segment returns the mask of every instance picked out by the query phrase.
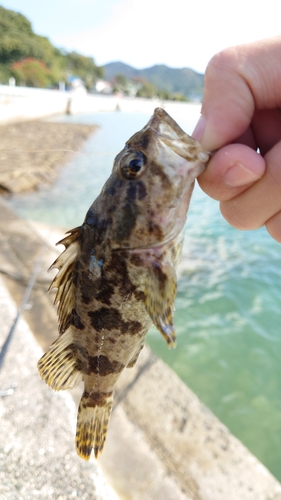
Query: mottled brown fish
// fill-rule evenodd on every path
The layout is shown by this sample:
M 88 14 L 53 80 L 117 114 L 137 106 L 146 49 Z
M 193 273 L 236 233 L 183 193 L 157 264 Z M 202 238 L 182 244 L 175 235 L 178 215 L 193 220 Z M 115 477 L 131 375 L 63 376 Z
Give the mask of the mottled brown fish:
M 181 252 L 183 228 L 195 179 L 204 169 L 209 156 L 194 139 L 187 135 L 163 109 L 157 108 L 146 126 L 131 137 L 115 159 L 112 172 L 101 192 L 88 211 L 83 225 L 68 232 L 67 236 L 60 242 L 66 247 L 51 267 L 60 269 L 49 288 L 58 288 L 55 300 L 58 304 L 59 336 L 39 361 L 38 366 L 41 377 L 55 390 L 63 390 L 74 387 L 83 379 L 84 389 L 78 412 L 76 442 L 77 453 L 86 460 L 90 458 L 92 448 L 96 457 L 103 451 L 112 406 L 114 386 L 123 368 L 134 366 L 143 347 L 146 334 L 151 325 L 155 324 L 170 346 L 175 344 L 175 333 L 173 323 L 173 314 L 176 291 L 176 268 Z

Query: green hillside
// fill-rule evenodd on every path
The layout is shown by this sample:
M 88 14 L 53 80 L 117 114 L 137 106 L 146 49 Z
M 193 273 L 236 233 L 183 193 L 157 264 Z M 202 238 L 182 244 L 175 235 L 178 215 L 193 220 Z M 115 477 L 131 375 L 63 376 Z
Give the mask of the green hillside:
M 84 56 L 76 52 L 68 52 L 53 46 L 47 37 L 40 36 L 33 31 L 30 21 L 21 13 L 6 9 L 0 5 L 0 83 L 7 84 L 11 77 L 15 78 L 17 85 L 23 85 L 46 88 L 52 88 L 58 86 L 59 82 L 64 82 L 67 86 L 74 76 L 82 79 L 88 90 L 92 90 L 97 79 L 105 79 L 113 83 L 113 92 L 120 92 L 126 95 L 133 95 L 141 97 L 153 97 L 157 96 L 162 99 L 191 100 L 202 98 L 203 88 L 203 75 L 196 72 L 189 68 L 173 68 L 163 65 L 157 65 L 139 70 L 121 62 L 113 62 L 101 67 L 96 65 L 93 58 Z
M 103 77 L 103 69 L 97 66 L 92 57 L 86 57 L 75 52 L 67 52 L 59 49 L 52 45 L 48 38 L 40 36 L 34 33 L 30 22 L 23 14 L 6 9 L 0 6 L 0 83 L 7 84 L 10 77 L 15 77 L 17 84 L 24 84 L 29 86 L 44 87 L 49 87 L 57 85 L 59 81 L 64 81 L 67 85 L 69 77 L 74 76 L 80 77 L 85 83 L 88 88 L 92 88 L 94 81 L 98 78 Z
M 139 70 L 129 65 L 119 62 L 113 62 L 105 65 L 104 68 L 106 80 L 114 80 L 116 76 L 122 74 L 128 79 L 144 79 L 153 84 L 156 88 L 171 94 L 181 94 L 191 100 L 197 99 L 201 100 L 203 92 L 204 79 L 204 75 L 196 72 L 189 68 L 171 68 L 165 65 L 155 65 L 151 67 Z

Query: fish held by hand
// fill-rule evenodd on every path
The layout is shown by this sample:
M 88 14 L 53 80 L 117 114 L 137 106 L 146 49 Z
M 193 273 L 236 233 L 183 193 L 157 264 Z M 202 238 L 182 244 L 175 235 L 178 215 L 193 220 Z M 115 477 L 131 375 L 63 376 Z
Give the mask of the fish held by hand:
M 84 390 L 78 410 L 76 444 L 77 453 L 88 461 L 93 449 L 96 459 L 103 450 L 112 406 L 114 386 L 124 368 L 134 366 L 143 347 L 147 331 L 154 324 L 170 346 L 175 346 L 176 339 L 173 321 L 174 304 L 177 286 L 176 269 L 181 253 L 184 226 L 195 179 L 203 172 L 210 155 L 205 152 L 199 143 L 186 134 L 172 118 L 162 108 L 157 108 L 146 126 L 130 138 L 123 149 L 116 157 L 111 175 L 90 208 L 82 225 L 68 232 L 67 236 L 59 242 L 66 248 L 50 268 L 59 268 L 50 288 L 57 288 L 55 302 L 58 306 L 59 337 L 37 363 L 39 372 L 43 380 L 55 390 L 63 390 L 75 387 L 80 381 L 84 381 Z

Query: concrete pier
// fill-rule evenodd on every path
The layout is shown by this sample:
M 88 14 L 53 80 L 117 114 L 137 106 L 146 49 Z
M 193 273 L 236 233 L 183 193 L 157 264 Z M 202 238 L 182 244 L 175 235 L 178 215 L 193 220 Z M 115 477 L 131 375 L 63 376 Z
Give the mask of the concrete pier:
M 109 485 L 99 465 L 93 462 L 88 463 L 79 459 L 74 449 L 73 435 L 75 431 L 76 408 L 70 394 L 62 393 L 58 395 L 49 391 L 47 386 L 39 379 L 36 367 L 37 361 L 42 354 L 42 349 L 36 342 L 27 323 L 22 318 L 16 329 L 0 372 L 0 496 L 1 500 L 29 500 L 37 498 L 44 499 L 66 500 L 78 498 L 85 500 L 118 500 L 117 496 Z M 1 324 L 0 349 L 16 316 L 16 306 L 0 276 L 0 302 Z

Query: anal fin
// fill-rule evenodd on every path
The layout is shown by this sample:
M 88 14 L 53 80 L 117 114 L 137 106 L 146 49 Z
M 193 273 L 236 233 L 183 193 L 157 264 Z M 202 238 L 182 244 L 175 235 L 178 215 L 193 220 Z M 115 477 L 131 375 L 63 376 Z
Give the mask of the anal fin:
M 45 382 L 55 390 L 66 390 L 75 387 L 82 379 L 82 373 L 77 368 L 77 358 L 73 349 L 73 341 L 71 327 L 52 344 L 47 352 L 42 356 L 38 362 L 38 368 L 40 375 Z

